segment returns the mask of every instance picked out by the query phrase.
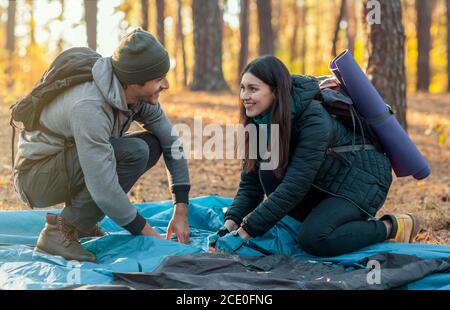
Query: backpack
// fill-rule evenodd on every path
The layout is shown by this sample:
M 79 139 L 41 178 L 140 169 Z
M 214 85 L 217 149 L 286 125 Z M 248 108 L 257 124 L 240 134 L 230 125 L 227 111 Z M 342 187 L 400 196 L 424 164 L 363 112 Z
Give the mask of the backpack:
M 45 106 L 52 102 L 56 97 L 69 88 L 81 83 L 93 81 L 92 70 L 95 62 L 102 56 L 90 48 L 84 47 L 75 47 L 67 50 L 58 55 L 38 82 L 34 86 L 31 92 L 10 107 L 11 113 L 10 124 L 13 130 L 12 139 L 12 165 L 14 170 L 14 151 L 15 129 L 30 131 L 39 130 L 49 134 L 67 140 L 64 136 L 57 134 L 40 124 L 40 116 Z M 22 123 L 21 127 L 17 126 L 16 122 Z
M 334 78 L 322 79 L 319 78 L 321 90 L 315 99 L 319 101 L 332 118 L 337 120 L 346 127 L 353 133 L 355 140 L 355 135 L 358 134 L 362 136 L 364 146 L 367 140 L 369 145 L 371 144 L 379 151 L 383 152 L 382 146 L 370 126 L 380 122 L 380 121 L 384 121 L 384 117 L 387 117 L 393 114 L 392 108 L 386 104 L 388 111 L 386 116 L 383 116 L 383 119 L 371 121 L 367 119 L 360 113 L 350 97 Z M 340 147 L 346 151 L 353 151 L 348 148 Z

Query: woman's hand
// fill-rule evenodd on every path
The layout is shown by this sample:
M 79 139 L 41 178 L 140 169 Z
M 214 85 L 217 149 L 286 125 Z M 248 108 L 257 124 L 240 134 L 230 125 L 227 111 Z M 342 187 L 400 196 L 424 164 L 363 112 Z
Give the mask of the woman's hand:
M 234 230 L 238 229 L 238 225 L 232 220 L 226 220 L 224 224 L 224 228 L 225 226 L 228 230 L 228 232 L 234 231 Z
M 246 231 L 242 229 L 242 226 L 241 228 L 225 235 L 225 236 L 219 238 L 216 243 L 215 250 L 221 252 L 232 253 L 236 251 L 242 247 L 247 241 L 250 237 Z
M 224 225 L 215 233 L 208 236 L 208 249 L 210 252 L 215 253 L 216 251 L 215 247 L 216 243 L 219 238 L 224 236 L 230 232 L 228 228 Z

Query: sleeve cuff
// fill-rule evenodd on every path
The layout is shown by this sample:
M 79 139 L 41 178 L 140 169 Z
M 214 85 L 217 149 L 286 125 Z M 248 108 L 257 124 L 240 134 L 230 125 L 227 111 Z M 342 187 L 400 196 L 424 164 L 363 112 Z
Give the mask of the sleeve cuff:
M 227 220 L 233 220 L 239 227 L 241 224 L 242 220 L 238 217 L 232 214 L 225 214 L 224 219 L 224 223 Z
M 136 216 L 133 221 L 132 221 L 128 224 L 122 227 L 124 228 L 134 235 L 140 235 L 143 229 L 146 224 L 146 220 L 138 213 L 137 212 Z
M 244 219 L 240 225 L 242 228 L 244 230 L 253 238 L 257 237 L 258 235 L 262 235 L 255 232 L 255 231 L 252 227 L 247 220 L 247 218 L 244 218 Z
M 174 204 L 179 203 L 183 203 L 188 204 L 189 202 L 189 197 L 190 185 L 177 185 L 172 187 L 172 199 Z

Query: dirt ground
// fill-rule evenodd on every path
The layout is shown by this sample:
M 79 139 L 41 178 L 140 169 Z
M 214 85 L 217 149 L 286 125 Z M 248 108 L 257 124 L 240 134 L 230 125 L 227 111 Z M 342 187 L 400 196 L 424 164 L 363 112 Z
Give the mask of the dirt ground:
M 432 175 L 423 181 L 417 181 L 411 177 L 397 179 L 395 177 L 385 205 L 380 211 L 380 215 L 389 212 L 413 212 L 421 217 L 423 224 L 423 228 L 417 238 L 416 242 L 450 244 L 450 94 L 442 95 L 416 94 L 408 99 L 408 111 L 409 135 L 429 162 L 432 169 Z M 203 125 L 214 123 L 223 125 L 236 123 L 238 118 L 237 97 L 231 94 L 216 94 L 184 92 L 170 92 L 162 95 L 161 100 L 163 108 L 173 124 L 184 123 L 192 127 L 196 116 L 202 117 Z M 194 197 L 213 194 L 232 197 L 235 193 L 239 182 L 240 160 L 209 160 L 190 159 L 189 164 L 192 187 L 190 196 Z M 16 196 L 10 182 L 11 156 L 11 129 L 9 125 L 8 106 L 0 104 L 0 138 L 0 209 L 5 210 L 27 209 Z M 170 199 L 167 179 L 163 159 L 141 178 L 128 195 L 133 202 L 145 202 Z M 137 130 L 138 126 L 133 126 L 131 130 Z M 441 142 L 439 143 L 439 135 L 441 133 Z M 447 142 L 442 138 L 446 136 Z

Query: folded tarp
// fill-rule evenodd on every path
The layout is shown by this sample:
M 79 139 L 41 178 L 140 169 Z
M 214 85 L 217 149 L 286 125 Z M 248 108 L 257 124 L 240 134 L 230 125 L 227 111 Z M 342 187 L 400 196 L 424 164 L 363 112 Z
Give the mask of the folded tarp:
M 68 261 L 62 258 L 33 251 L 33 247 L 44 224 L 46 211 L 0 211 L 0 280 L 0 289 L 46 289 L 90 285 L 94 288 L 112 284 L 132 273 L 138 273 L 142 276 L 157 271 L 162 268 L 176 256 L 185 263 L 191 258 L 193 265 L 197 257 L 209 258 L 214 266 L 214 260 L 220 258 L 206 253 L 206 236 L 223 225 L 223 210 L 230 205 L 232 199 L 214 196 L 191 199 L 189 221 L 191 228 L 191 242 L 187 245 L 146 236 L 132 236 L 107 218 L 100 223 L 110 234 L 101 238 L 82 240 L 83 247 L 97 255 L 98 263 Z M 249 247 L 242 248 L 238 254 L 229 258 L 235 260 L 264 258 L 265 254 L 278 253 L 283 254 L 287 263 L 293 260 L 308 267 L 309 261 L 323 269 L 344 270 L 349 275 L 353 272 L 368 273 L 364 260 L 382 253 L 380 264 L 383 273 L 383 260 L 392 261 L 398 254 L 412 256 L 419 259 L 412 258 L 403 260 L 404 264 L 396 265 L 395 282 L 384 282 L 382 288 L 400 287 L 411 289 L 450 289 L 450 273 L 446 273 L 446 262 L 450 254 L 450 246 L 442 245 L 419 244 L 382 243 L 361 249 L 355 252 L 335 257 L 325 258 L 310 256 L 299 248 L 296 242 L 296 234 L 301 224 L 290 217 L 286 217 L 264 236 L 253 239 Z M 172 203 L 168 201 L 136 204 L 139 211 L 158 232 L 164 233 L 172 214 Z M 271 272 L 282 280 L 283 273 Z M 267 288 L 255 283 L 253 288 Z M 403 270 L 404 278 L 399 276 L 406 264 L 407 270 Z M 189 275 L 188 269 L 185 274 L 194 277 L 195 273 Z M 241 279 L 245 284 L 245 273 Z M 281 256 L 273 254 L 268 258 Z M 302 273 L 307 274 L 307 267 Z M 360 287 L 372 289 L 376 287 Z M 385 256 L 390 253 L 394 256 Z M 277 268 L 283 267 L 277 264 Z

